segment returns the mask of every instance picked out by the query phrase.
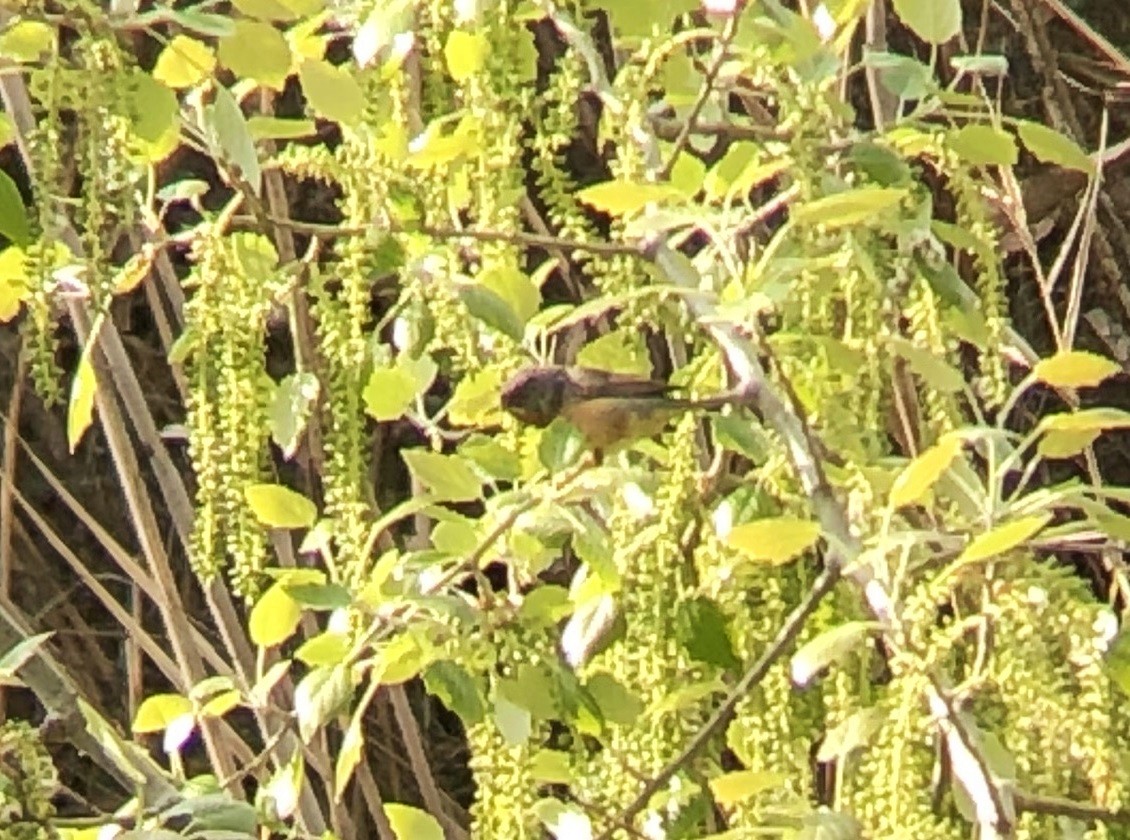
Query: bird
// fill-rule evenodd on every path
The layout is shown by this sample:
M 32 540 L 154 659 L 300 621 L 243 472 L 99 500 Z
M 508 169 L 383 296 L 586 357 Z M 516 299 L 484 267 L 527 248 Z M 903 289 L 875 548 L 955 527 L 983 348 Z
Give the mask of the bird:
M 599 454 L 620 444 L 660 434 L 673 418 L 688 410 L 716 410 L 726 405 L 748 401 L 751 395 L 730 393 L 699 399 L 672 396 L 674 388 L 664 381 L 584 367 L 557 365 L 540 365 L 522 369 L 507 381 L 501 391 L 501 407 L 522 423 L 541 428 L 547 427 L 560 416 L 580 432 L 588 448 Z

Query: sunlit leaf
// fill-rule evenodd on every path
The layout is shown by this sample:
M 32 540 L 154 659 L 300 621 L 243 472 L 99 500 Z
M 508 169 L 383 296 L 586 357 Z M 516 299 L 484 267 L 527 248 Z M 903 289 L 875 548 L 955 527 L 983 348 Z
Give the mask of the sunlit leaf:
M 185 715 L 191 715 L 193 709 L 192 702 L 186 697 L 176 694 L 157 694 L 147 697 L 139 706 L 131 727 L 132 731 L 137 734 L 143 734 L 163 731 L 173 722 Z
M 354 127 L 359 121 L 365 105 L 364 95 L 356 79 L 345 69 L 334 66 L 323 60 L 305 59 L 299 66 L 299 75 L 304 96 L 312 109 L 319 115 L 348 127 Z
M 8 322 L 19 313 L 23 301 L 30 296 L 30 289 L 27 282 L 25 253 L 23 249 L 13 245 L 0 252 L 0 322 Z
M 577 194 L 577 198 L 597 210 L 616 216 L 624 216 L 640 211 L 649 204 L 684 199 L 683 193 L 671 184 L 642 183 L 622 181 L 611 181 L 594 185 L 581 190 Z
M 301 606 L 288 594 L 283 584 L 275 583 L 261 596 L 252 609 L 248 621 L 249 634 L 252 642 L 259 647 L 271 647 L 285 641 L 294 633 L 302 614 Z
M 898 206 L 909 193 L 908 189 L 887 187 L 867 186 L 832 194 L 792 207 L 791 217 L 799 224 L 821 224 L 830 228 L 859 224 L 873 219 L 883 212 Z
M 317 516 L 317 509 L 313 502 L 287 487 L 274 484 L 254 484 L 245 488 L 244 494 L 248 503 L 259 522 L 269 527 L 280 528 L 304 528 L 312 526 Z
M 261 169 L 253 141 L 248 130 L 245 118 L 239 105 L 233 96 L 226 88 L 218 87 L 214 90 L 215 101 L 208 109 L 210 127 L 226 161 L 237 169 L 240 176 L 249 184 L 257 195 L 261 186 Z
M 444 455 L 423 450 L 407 450 L 401 454 L 411 474 L 434 494 L 437 500 L 448 501 L 472 501 L 481 497 L 482 493 L 481 481 L 465 460 L 457 456 Z
M 903 469 L 892 486 L 888 503 L 894 508 L 917 503 L 931 489 L 950 466 L 963 445 L 958 436 L 946 436 L 937 444 L 922 452 Z
M 207 45 L 186 35 L 178 35 L 171 40 L 162 51 L 152 72 L 153 78 L 173 89 L 189 88 L 210 76 L 216 66 L 216 57 L 214 51 Z
M 239 77 L 251 79 L 263 86 L 280 92 L 291 72 L 292 59 L 289 46 L 284 35 L 269 23 L 249 20 L 237 20 L 233 34 L 220 40 L 217 55 L 219 61 Z
M 1102 432 L 1099 428 L 1067 431 L 1049 431 L 1041 437 L 1037 445 L 1037 452 L 1041 457 L 1049 459 L 1063 459 L 1076 457 L 1082 453 L 1098 439 Z
M 444 840 L 444 833 L 438 821 L 430 814 L 420 809 L 408 805 L 396 803 L 385 803 L 383 807 L 389 822 L 398 840 Z
M 72 384 L 68 407 L 67 430 L 69 450 L 73 454 L 86 431 L 93 422 L 93 411 L 97 388 L 97 382 L 93 364 L 93 353 L 103 320 L 104 315 L 99 315 L 90 329 Z
M 1037 534 L 1051 519 L 1050 513 L 1025 517 L 999 525 L 989 531 L 974 538 L 957 559 L 958 564 L 977 562 L 1011 550 Z
M 778 772 L 741 770 L 727 773 L 710 779 L 709 785 L 715 801 L 723 807 L 732 807 L 762 792 L 782 788 L 789 779 L 786 775 Z
M 0 58 L 8 59 L 16 63 L 36 61 L 43 55 L 52 51 L 56 36 L 55 28 L 41 21 L 13 19 L 0 35 Z
M 496 368 L 488 368 L 464 377 L 457 384 L 448 405 L 448 418 L 451 423 L 458 426 L 486 426 L 498 423 L 501 419 L 500 392 L 502 381 L 502 373 Z
M 320 386 L 317 376 L 309 372 L 300 372 L 285 377 L 276 388 L 268 410 L 268 420 L 272 438 L 282 451 L 285 458 L 290 459 L 296 452 L 319 392 Z
M 1068 350 L 1039 361 L 1033 369 L 1032 374 L 1037 380 L 1054 387 L 1080 388 L 1097 386 L 1110 377 L 1119 373 L 1123 369 L 1116 362 L 1094 353 L 1078 350 Z
M 481 70 L 485 64 L 490 46 L 484 35 L 457 29 L 450 33 L 444 47 L 444 58 L 450 75 L 456 83 L 462 84 Z
M 299 683 L 295 690 L 294 709 L 303 743 L 308 743 L 317 731 L 343 708 L 352 696 L 352 684 L 349 667 L 337 666 L 316 668 L 309 672 Z
M 304 138 L 314 136 L 317 130 L 315 120 L 282 118 L 259 115 L 252 115 L 247 121 L 250 134 L 254 139 L 283 140 Z
M 725 543 L 741 552 L 752 560 L 777 565 L 782 564 L 798 556 L 812 546 L 820 535 L 820 526 L 817 522 L 791 517 L 777 517 L 761 519 L 735 526 L 724 538 Z

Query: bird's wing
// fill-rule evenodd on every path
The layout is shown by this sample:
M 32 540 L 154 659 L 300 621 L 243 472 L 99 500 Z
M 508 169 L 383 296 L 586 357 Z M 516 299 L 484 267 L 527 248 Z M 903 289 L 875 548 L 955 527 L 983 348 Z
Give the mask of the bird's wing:
M 667 383 L 653 379 L 589 368 L 569 367 L 570 378 L 577 390 L 578 395 L 586 399 L 595 399 L 607 397 L 619 397 L 624 398 L 658 396 L 669 393 L 672 389 Z

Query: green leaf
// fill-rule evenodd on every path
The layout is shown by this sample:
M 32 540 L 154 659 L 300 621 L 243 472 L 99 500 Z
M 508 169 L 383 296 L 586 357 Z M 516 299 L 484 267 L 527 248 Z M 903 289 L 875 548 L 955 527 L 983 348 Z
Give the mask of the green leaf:
M 220 62 L 239 77 L 251 79 L 263 86 L 276 91 L 282 90 L 291 71 L 292 59 L 289 46 L 284 35 L 268 23 L 248 20 L 237 20 L 233 34 L 220 40 L 217 56 Z
M 1051 518 L 1051 514 L 1040 514 L 1026 517 L 999 525 L 988 532 L 975 537 L 957 559 L 956 564 L 961 565 L 967 563 L 978 562 L 1008 551 L 1029 539 L 1042 530 Z
M 178 35 L 167 44 L 159 56 L 152 72 L 153 78 L 173 89 L 179 89 L 192 87 L 211 75 L 216 65 L 216 56 L 212 49 L 204 43 L 184 35 Z
M 123 105 L 128 113 L 133 131 L 141 140 L 159 150 L 168 142 L 175 147 L 178 129 L 179 105 L 176 95 L 170 88 L 158 82 L 149 74 L 138 70 L 127 75 L 124 87 Z M 154 155 L 160 160 L 160 151 L 154 151 Z
M 725 543 L 753 560 L 774 565 L 781 565 L 798 556 L 812 546 L 820 535 L 820 526 L 816 522 L 790 517 L 777 517 L 757 520 L 735 526 L 724 538 Z
M 513 481 L 521 476 L 522 469 L 520 455 L 499 443 L 495 438 L 479 434 L 471 436 L 458 447 L 457 453 L 473 463 L 482 471 L 495 479 L 505 481 Z
M 315 136 L 317 130 L 315 120 L 282 118 L 258 115 L 252 115 L 247 121 L 250 134 L 255 140 L 284 140 L 297 139 Z
M 924 349 L 900 337 L 891 337 L 888 342 L 895 353 L 907 361 L 914 373 L 921 377 L 924 382 L 932 388 L 943 393 L 955 393 L 961 391 L 965 385 L 963 374 L 947 362 L 942 357 Z
M 284 577 L 280 581 L 285 588 L 288 595 L 302 606 L 308 608 L 321 611 L 326 611 L 350 607 L 353 602 L 353 596 L 350 589 L 338 583 L 296 581 L 294 578 Z
M 509 307 L 524 326 L 538 310 L 542 300 L 540 290 L 526 274 L 516 268 L 499 266 L 483 271 L 476 279 L 481 285 L 497 294 Z
M 54 631 L 37 634 L 23 639 L 5 652 L 0 657 L 0 685 L 7 685 L 18 686 L 22 685 L 18 680 L 16 676 L 18 670 L 35 655 L 37 650 L 50 638 L 54 635 Z
M 935 45 L 941 45 L 956 36 L 960 31 L 962 16 L 960 0 L 894 0 L 893 4 L 895 12 L 904 23 L 921 38 L 928 43 Z
M 652 372 L 652 363 L 645 336 L 638 329 L 615 329 L 586 344 L 577 354 L 576 364 L 613 372 L 646 377 L 650 377 Z
M 444 56 L 448 71 L 454 81 L 460 85 L 482 70 L 490 50 L 490 44 L 481 33 L 472 33 L 461 30 L 454 30 L 450 34 L 444 47 Z
M 296 629 L 302 613 L 301 607 L 287 592 L 285 587 L 280 583 L 275 583 L 261 596 L 252 609 L 248 620 L 249 636 L 256 646 L 265 648 L 274 646 L 288 639 Z
M 706 165 L 697 157 L 687 152 L 679 155 L 671 172 L 670 180 L 672 185 L 682 192 L 687 199 L 691 199 L 702 189 L 706 173 Z
M 902 470 L 892 486 L 889 499 L 890 506 L 895 509 L 916 503 L 923 498 L 949 468 L 962 446 L 962 440 L 955 435 L 943 437 L 939 443 L 922 452 Z
M 443 703 L 445 707 L 458 716 L 465 726 L 472 726 L 482 721 L 485 715 L 485 709 L 481 693 L 476 682 L 462 666 L 449 660 L 434 661 L 424 672 L 423 677 L 426 689 Z
M 317 668 L 309 672 L 301 681 L 295 689 L 294 708 L 298 722 L 300 735 L 303 743 L 308 743 L 317 731 L 343 708 L 349 701 L 352 695 L 352 683 L 349 668 L 343 665 Z
M 1082 171 L 1089 175 L 1095 173 L 1095 163 L 1075 141 L 1061 133 L 1043 124 L 1024 120 L 1017 123 L 1017 131 L 1026 148 L 1040 161 Z
M 173 722 L 193 712 L 192 702 L 186 697 L 176 694 L 158 694 L 146 698 L 138 708 L 131 729 L 135 734 L 146 734 L 164 731 Z
M 312 109 L 321 116 L 339 123 L 346 127 L 355 127 L 360 121 L 365 105 L 364 95 L 356 79 L 346 70 L 332 65 L 322 60 L 302 60 L 299 69 L 299 75 L 304 96 Z
M 498 730 L 507 744 L 514 746 L 525 744 L 529 739 L 532 729 L 532 716 L 528 710 L 517 705 L 499 694 L 495 699 L 493 718 Z
M 634 693 L 620 682 L 611 674 L 602 671 L 592 676 L 586 683 L 585 687 L 597 704 L 605 720 L 610 723 L 625 726 L 633 726 L 645 708 L 639 696 Z
M 552 784 L 567 785 L 575 781 L 571 765 L 571 757 L 568 752 L 550 749 L 541 749 L 530 759 L 529 771 L 533 779 L 544 784 Z
M 1123 630 L 1113 641 L 1104 661 L 1104 669 L 1113 682 L 1121 689 L 1123 693 L 1130 697 L 1130 632 Z
M 621 181 L 610 181 L 587 187 L 577 193 L 577 198 L 595 209 L 617 217 L 629 215 L 640 211 L 649 204 L 684 199 L 684 195 L 678 188 L 668 184 L 644 183 Z
M 841 661 L 851 653 L 858 651 L 866 646 L 868 638 L 883 627 L 877 622 L 854 621 L 838 626 L 822 633 L 804 645 L 793 657 L 790 664 L 791 677 L 795 684 L 802 687 L 808 685 L 815 675 L 830 665 Z
M 582 434 L 571 424 L 561 418 L 557 418 L 542 432 L 537 451 L 539 462 L 551 472 L 555 473 L 575 463 L 586 447 Z
M 213 14 L 185 9 L 181 10 L 171 9 L 167 6 L 163 6 L 160 11 L 186 30 L 213 37 L 223 37 L 230 34 L 234 29 L 234 20 L 227 15 Z
M 290 459 L 296 452 L 320 390 L 320 383 L 316 376 L 309 372 L 300 372 L 285 377 L 276 389 L 268 409 L 269 426 L 272 438 L 282 451 L 285 458 Z
M 1054 356 L 1038 361 L 1032 372 L 1036 379 L 1053 387 L 1075 388 L 1094 387 L 1123 370 L 1120 365 L 1102 356 L 1090 352 L 1077 350 L 1061 351 Z
M 953 68 L 962 72 L 992 77 L 1007 76 L 1009 68 L 1009 63 L 1006 56 L 995 54 L 977 54 L 973 55 L 958 55 L 950 58 L 950 64 Z
M 676 637 L 692 659 L 729 670 L 737 669 L 741 663 L 734 651 L 731 639 L 728 634 L 726 617 L 714 601 L 702 596 L 680 603 L 676 615 Z
M 854 750 L 867 746 L 875 734 L 887 720 L 889 713 L 880 707 L 868 707 L 855 711 L 826 734 L 817 753 L 817 761 L 822 763 L 846 759 Z
M 207 110 L 209 125 L 227 163 L 235 166 L 242 177 L 249 184 L 256 195 L 260 194 L 261 184 L 261 170 L 257 154 L 242 111 L 236 100 L 226 88 L 219 87 L 215 88 L 215 101 Z
M 308 528 L 313 524 L 317 516 L 317 509 L 313 502 L 296 492 L 282 485 L 268 484 L 254 484 L 245 488 L 244 494 L 247 502 L 260 523 L 272 528 Z
M 909 193 L 908 189 L 874 186 L 867 186 L 830 195 L 793 207 L 790 215 L 799 225 L 821 224 L 829 228 L 860 224 L 872 220 L 884 211 L 897 207 Z
M 971 123 L 950 134 L 948 144 L 952 150 L 968 163 L 980 166 L 989 165 L 1014 166 L 1018 159 L 1018 150 L 1015 139 L 1008 132 L 990 125 L 975 123 Z
M 15 182 L 7 173 L 0 170 L 0 234 L 6 237 L 18 246 L 24 247 L 31 243 L 31 236 L 27 213 L 24 203 Z
M 881 86 L 896 97 L 907 100 L 918 100 L 924 98 L 937 86 L 930 67 L 912 57 L 880 51 L 865 53 L 862 63 L 864 67 L 876 70 Z M 915 153 L 907 149 L 901 149 L 908 157 Z
M 481 481 L 463 458 L 420 450 L 410 450 L 402 452 L 402 456 L 411 474 L 431 491 L 438 501 L 449 501 L 462 502 L 478 500 L 482 495 Z
M 444 840 L 444 834 L 438 821 L 431 815 L 424 811 L 414 807 L 397 803 L 385 803 L 383 807 L 389 822 L 398 840 Z
M 762 792 L 783 788 L 788 779 L 786 775 L 778 772 L 741 770 L 727 773 L 709 780 L 709 785 L 715 801 L 724 808 L 732 807 Z
M 1077 431 L 1094 430 L 1105 431 L 1115 429 L 1130 428 L 1130 413 L 1114 408 L 1102 407 L 1055 414 L 1044 417 L 1038 425 L 1038 430 L 1042 432 L 1055 431 Z
M 414 678 L 434 659 L 434 653 L 430 645 L 422 642 L 422 638 L 410 632 L 405 632 L 395 637 L 381 648 L 376 656 L 373 678 L 383 685 L 393 685 L 402 683 Z
M 67 429 L 69 452 L 73 454 L 86 431 L 93 422 L 93 413 L 97 384 L 92 355 L 104 318 L 104 314 L 99 314 L 90 329 L 72 384 L 68 408 Z
M 477 283 L 460 283 L 458 287 L 458 294 L 471 316 L 481 321 L 488 326 L 507 336 L 516 342 L 521 342 L 524 335 L 524 323 L 507 301 L 493 290 Z

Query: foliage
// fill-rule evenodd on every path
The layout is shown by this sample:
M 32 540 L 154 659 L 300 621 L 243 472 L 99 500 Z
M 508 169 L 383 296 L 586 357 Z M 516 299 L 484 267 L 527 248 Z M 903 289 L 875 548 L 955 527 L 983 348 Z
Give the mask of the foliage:
M 4 99 L 35 194 L 28 212 L 0 180 L 0 319 L 18 322 L 38 393 L 60 397 L 55 328 L 63 306 L 84 348 L 71 392 L 71 450 L 99 424 L 118 471 L 145 566 L 103 532 L 105 552 L 158 608 L 165 645 L 94 584 L 105 608 L 136 634 L 159 679 L 129 716 L 135 736 L 161 735 L 173 801 L 129 803 L 128 819 L 152 836 L 305 832 L 300 836 L 475 837 L 877 837 L 1054 836 L 1123 837 L 1130 755 L 1113 613 L 1052 552 L 1085 538 L 1104 551 L 1126 536 L 1126 490 L 1104 482 L 1092 448 L 1103 433 L 1130 427 L 1130 413 L 1079 400 L 1121 368 L 1074 345 L 1078 310 L 1036 263 L 1054 345 L 1040 358 L 1012 328 L 988 182 L 1010 180 L 1022 153 L 1095 176 L 1094 162 L 1066 135 L 1002 113 L 990 90 L 994 56 L 957 56 L 954 83 L 942 86 L 936 51 L 962 27 L 957 0 L 894 3 L 900 22 L 932 58 L 871 50 L 851 64 L 869 3 L 845 0 L 798 12 L 770 0 L 714 15 L 692 3 L 247 0 L 177 7 L 25 2 L 0 30 Z M 735 390 L 735 403 L 709 418 L 688 414 L 662 435 L 596 461 L 565 423 L 526 429 L 498 409 L 500 384 L 522 365 L 553 359 L 648 376 L 657 367 L 691 395 Z M 171 461 L 120 342 L 121 303 L 146 295 L 183 405 L 195 498 Z M 474 801 L 451 794 L 428 747 L 421 687 L 461 722 Z M 184 618 L 195 597 L 174 572 L 182 553 L 202 586 L 214 637 Z M 107 726 L 97 732 L 129 779 L 131 748 Z M 877 107 L 865 118 L 843 95 L 857 76 Z M 1063 408 L 1032 422 L 1020 409 L 1038 391 Z M 138 489 L 136 447 L 159 490 Z M 156 507 L 173 523 L 173 551 L 160 535 Z M 1114 563 L 1109 590 L 1126 595 L 1125 573 Z M 247 604 L 244 627 L 228 588 Z

